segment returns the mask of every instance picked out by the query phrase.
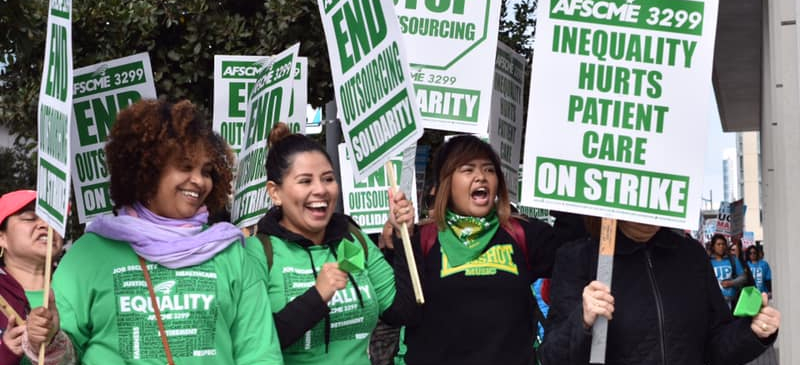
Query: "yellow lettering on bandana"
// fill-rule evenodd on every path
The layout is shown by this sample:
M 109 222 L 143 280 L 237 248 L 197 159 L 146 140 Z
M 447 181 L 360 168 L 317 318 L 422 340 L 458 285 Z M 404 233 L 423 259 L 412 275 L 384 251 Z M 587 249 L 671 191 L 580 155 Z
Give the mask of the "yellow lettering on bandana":
M 476 259 L 465 264 L 455 267 L 451 267 L 448 261 L 446 254 L 442 251 L 442 263 L 441 278 L 462 272 L 467 276 L 488 276 L 495 275 L 498 270 L 507 272 L 515 275 L 519 274 L 518 268 L 513 259 L 514 246 L 511 244 L 494 245 Z

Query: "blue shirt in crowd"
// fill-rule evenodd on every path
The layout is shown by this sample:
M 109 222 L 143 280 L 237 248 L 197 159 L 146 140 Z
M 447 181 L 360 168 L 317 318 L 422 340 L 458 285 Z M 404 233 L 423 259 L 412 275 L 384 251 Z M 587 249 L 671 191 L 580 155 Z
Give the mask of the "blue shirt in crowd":
M 736 288 L 734 287 L 723 288 L 721 285 L 722 281 L 729 280 L 744 274 L 743 268 L 737 259 L 729 257 L 725 257 L 720 260 L 712 257 L 711 262 L 724 297 L 733 297 L 736 293 Z M 731 265 L 733 262 L 735 266 L 735 276 L 734 274 L 734 270 Z
M 755 281 L 756 287 L 763 293 L 769 292 L 766 287 L 765 282 L 771 280 L 771 270 L 769 264 L 764 260 L 760 260 L 755 263 L 748 261 L 748 265 Z

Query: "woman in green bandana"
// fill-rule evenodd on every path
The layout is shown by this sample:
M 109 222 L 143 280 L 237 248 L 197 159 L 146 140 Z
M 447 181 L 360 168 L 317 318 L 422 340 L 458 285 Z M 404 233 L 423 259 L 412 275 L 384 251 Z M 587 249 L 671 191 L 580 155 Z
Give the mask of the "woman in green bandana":
M 425 297 L 425 304 L 413 311 L 406 328 L 406 363 L 410 365 L 439 364 L 489 364 L 528 365 L 535 361 L 533 344 L 535 338 L 534 309 L 535 302 L 530 287 L 537 278 L 549 277 L 557 248 L 562 243 L 583 233 L 582 222 L 572 215 L 568 225 L 559 218 L 554 229 L 541 221 L 512 217 L 506 182 L 502 174 L 500 160 L 490 145 L 473 136 L 456 136 L 441 147 L 434 161 L 437 194 L 433 207 L 433 222 L 419 227 L 412 238 Z M 397 296 L 407 296 L 411 286 L 408 274 L 397 273 Z M 393 207 L 392 214 L 402 214 L 401 209 Z

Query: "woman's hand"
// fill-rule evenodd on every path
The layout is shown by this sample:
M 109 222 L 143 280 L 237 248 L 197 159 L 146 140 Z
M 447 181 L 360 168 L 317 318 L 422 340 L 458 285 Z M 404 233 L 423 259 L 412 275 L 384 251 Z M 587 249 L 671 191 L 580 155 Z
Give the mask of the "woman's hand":
M 317 291 L 318 291 L 324 302 L 330 301 L 337 290 L 345 289 L 348 280 L 347 273 L 338 268 L 338 263 L 325 263 L 317 276 L 315 287 Z
M 1 342 L 7 346 L 16 356 L 22 356 L 23 352 L 22 343 L 22 338 L 25 328 L 24 326 L 17 325 L 16 321 L 16 317 L 12 316 L 8 319 L 8 323 L 7 327 L 3 333 Z
M 399 234 L 401 230 L 402 224 L 406 224 L 409 229 L 409 234 L 411 234 L 410 227 L 412 227 L 415 217 L 413 204 L 407 199 L 402 191 L 392 191 L 395 189 L 389 189 L 389 199 L 390 209 L 389 220 L 393 227 L 395 232 Z
M 768 297 L 766 293 L 762 293 L 762 307 L 757 315 L 751 320 L 751 329 L 759 338 L 763 339 L 767 338 L 776 332 L 780 326 L 780 312 L 768 305 Z
M 33 309 L 28 316 L 27 323 L 27 341 L 33 349 L 39 349 L 41 344 L 49 344 L 52 339 L 58 332 L 60 328 L 59 316 L 55 301 L 54 295 L 51 289 L 49 300 L 48 308 L 40 307 Z
M 611 320 L 614 309 L 614 299 L 608 286 L 596 280 L 585 287 L 582 294 L 583 302 L 583 323 L 585 328 L 591 328 L 599 315 Z

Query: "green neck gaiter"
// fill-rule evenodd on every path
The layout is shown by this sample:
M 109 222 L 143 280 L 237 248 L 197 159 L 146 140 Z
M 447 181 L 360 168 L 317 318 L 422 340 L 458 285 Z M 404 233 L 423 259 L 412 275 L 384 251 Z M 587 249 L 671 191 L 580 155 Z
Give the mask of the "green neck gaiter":
M 447 258 L 450 266 L 454 267 L 462 265 L 476 259 L 485 249 L 491 239 L 499 228 L 499 222 L 495 211 L 493 210 L 485 217 L 480 217 L 462 216 L 455 213 L 448 209 L 445 218 L 448 228 L 441 232 L 438 232 L 438 238 L 443 251 Z

